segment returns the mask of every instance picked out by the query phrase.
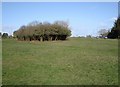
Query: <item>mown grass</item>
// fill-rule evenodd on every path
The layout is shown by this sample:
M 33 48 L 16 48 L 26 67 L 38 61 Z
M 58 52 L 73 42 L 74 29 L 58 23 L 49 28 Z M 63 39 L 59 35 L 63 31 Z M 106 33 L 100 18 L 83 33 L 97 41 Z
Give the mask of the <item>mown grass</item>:
M 3 39 L 2 46 L 2 54 L 3 60 L 2 58 L 3 67 L 2 78 L 3 76 L 2 83 L 4 85 L 117 85 L 118 83 L 118 45 L 117 40 L 103 39 L 94 39 L 74 38 L 70 38 L 66 41 L 54 41 L 46 42 L 48 41 L 42 42 L 34 42 L 36 41 L 29 42 L 19 41 L 11 39 Z

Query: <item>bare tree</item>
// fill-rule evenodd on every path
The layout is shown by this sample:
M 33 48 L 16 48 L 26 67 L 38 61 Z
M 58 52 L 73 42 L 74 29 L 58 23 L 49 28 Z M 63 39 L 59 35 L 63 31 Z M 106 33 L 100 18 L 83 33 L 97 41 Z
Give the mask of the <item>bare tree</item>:
M 70 26 L 69 25 L 67 21 L 55 21 L 54 24 L 56 24 L 66 27 Z
M 105 29 L 102 29 L 98 31 L 99 34 L 101 38 L 103 38 L 107 37 L 107 35 L 109 31 Z

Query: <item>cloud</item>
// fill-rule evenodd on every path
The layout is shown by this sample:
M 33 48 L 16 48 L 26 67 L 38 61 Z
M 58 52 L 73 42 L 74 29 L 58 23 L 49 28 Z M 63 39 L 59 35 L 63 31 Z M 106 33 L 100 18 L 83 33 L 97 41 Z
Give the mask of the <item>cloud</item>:
M 114 24 L 115 20 L 117 20 L 117 17 L 113 17 L 109 19 L 101 22 L 99 23 L 99 27 L 102 28 L 108 29 L 111 28 Z
M 103 26 L 107 26 L 108 25 L 104 22 L 102 22 L 101 21 L 100 26 L 105 27 Z
M 112 17 L 110 20 L 110 21 L 114 21 L 117 20 L 117 17 Z
M 5 32 L 9 34 L 10 35 L 12 35 L 13 31 L 17 28 L 15 26 L 5 25 L 3 25 L 2 28 L 2 33 Z

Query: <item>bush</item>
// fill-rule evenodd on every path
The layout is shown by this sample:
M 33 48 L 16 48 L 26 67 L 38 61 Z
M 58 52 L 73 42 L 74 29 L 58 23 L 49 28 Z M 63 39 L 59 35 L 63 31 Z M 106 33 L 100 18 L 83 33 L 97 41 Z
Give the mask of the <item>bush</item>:
M 8 38 L 8 33 L 3 33 L 2 38 Z
M 58 21 L 52 24 L 51 24 L 47 22 L 41 23 L 40 21 L 40 23 L 35 21 L 35 22 L 30 23 L 26 26 L 24 25 L 20 27 L 17 31 L 14 31 L 14 37 L 18 38 L 18 40 L 30 40 L 28 41 L 35 40 L 43 41 L 47 40 L 45 41 L 54 40 L 66 40 L 67 37 L 71 35 L 71 32 L 69 28 L 67 23 L 63 21 Z

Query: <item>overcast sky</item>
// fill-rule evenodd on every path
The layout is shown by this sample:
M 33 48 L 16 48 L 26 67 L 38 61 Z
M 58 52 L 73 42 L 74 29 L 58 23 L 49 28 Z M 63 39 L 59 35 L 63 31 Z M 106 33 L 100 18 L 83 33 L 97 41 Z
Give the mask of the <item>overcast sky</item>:
M 2 2 L 2 26 L 3 26 L 2 30 L 3 32 L 7 32 L 10 34 L 12 34 L 15 30 L 19 29 L 19 27 L 23 25 L 27 25 L 28 23 L 36 20 L 42 22 L 47 21 L 51 23 L 52 23 L 57 20 L 61 20 L 68 21 L 72 32 L 72 36 L 82 36 L 91 35 L 95 36 L 99 34 L 97 32 L 101 29 L 105 28 L 106 29 L 110 29 L 113 25 L 115 19 L 117 18 L 118 14 L 118 3 L 116 2 Z

